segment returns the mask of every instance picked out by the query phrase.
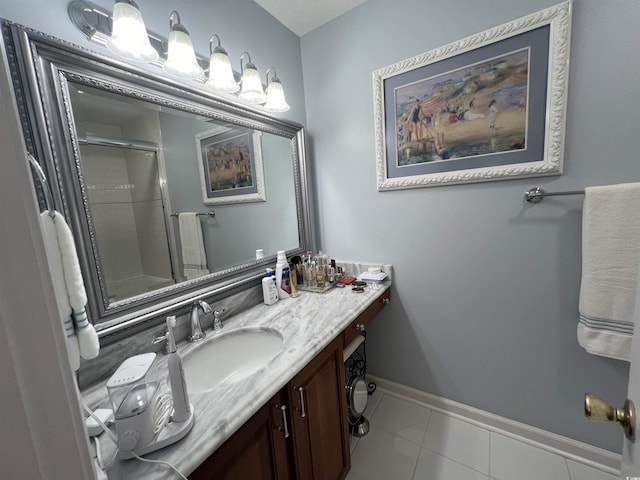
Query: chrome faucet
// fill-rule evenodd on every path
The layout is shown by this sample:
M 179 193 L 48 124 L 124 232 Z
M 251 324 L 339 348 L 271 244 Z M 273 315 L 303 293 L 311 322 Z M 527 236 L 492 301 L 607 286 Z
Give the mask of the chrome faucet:
M 201 308 L 206 317 L 210 318 L 213 312 L 209 304 L 203 300 L 195 301 L 191 308 L 190 315 L 190 320 L 191 332 L 187 339 L 189 343 L 190 342 L 196 342 L 204 338 L 206 334 L 203 332 L 200 321 L 199 311 Z
M 214 331 L 220 331 L 223 327 L 223 325 L 220 316 L 228 309 L 225 307 L 223 307 L 219 310 L 217 310 L 213 312 L 214 317 L 213 328 Z

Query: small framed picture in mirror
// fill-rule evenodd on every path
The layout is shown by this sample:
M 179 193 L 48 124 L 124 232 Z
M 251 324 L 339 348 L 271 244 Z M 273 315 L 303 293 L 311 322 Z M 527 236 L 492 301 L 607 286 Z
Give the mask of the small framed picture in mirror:
M 230 128 L 226 127 L 220 127 L 196 134 L 196 140 L 203 198 L 204 204 L 215 205 L 265 201 L 264 178 L 261 147 L 261 132 L 239 127 Z

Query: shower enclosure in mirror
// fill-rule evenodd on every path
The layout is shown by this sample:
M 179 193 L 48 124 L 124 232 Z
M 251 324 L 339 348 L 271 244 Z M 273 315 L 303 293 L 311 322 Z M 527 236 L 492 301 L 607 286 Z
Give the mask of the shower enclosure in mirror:
M 143 150 L 133 146 L 124 148 L 93 144 L 89 139 L 87 144 L 80 146 L 81 161 L 95 233 L 95 242 L 102 261 L 104 280 L 110 301 L 120 300 L 173 284 L 177 281 L 171 259 L 167 223 L 158 174 L 157 152 Z
M 132 67 L 39 33 L 5 21 L 2 25 L 28 149 L 40 160 L 48 175 L 57 209 L 63 212 L 72 227 L 89 296 L 90 315 L 101 337 L 190 304 L 196 298 L 243 287 L 261 276 L 265 266 L 275 262 L 276 250 L 286 250 L 289 255 L 300 254 L 313 247 L 307 188 L 303 129 L 300 125 L 256 111 L 233 100 L 225 100 L 172 80 Z M 251 155 L 234 149 L 234 142 L 218 141 L 203 162 L 201 143 L 212 132 L 224 132 L 224 138 L 252 138 Z M 208 202 L 202 190 L 203 167 L 225 179 L 224 201 Z M 258 195 L 245 195 L 233 182 L 238 175 L 260 182 Z M 201 274 L 193 275 L 191 253 L 195 241 L 201 248 Z M 195 217 L 197 226 L 182 231 L 180 215 Z M 266 258 L 256 261 L 257 250 L 262 249 Z

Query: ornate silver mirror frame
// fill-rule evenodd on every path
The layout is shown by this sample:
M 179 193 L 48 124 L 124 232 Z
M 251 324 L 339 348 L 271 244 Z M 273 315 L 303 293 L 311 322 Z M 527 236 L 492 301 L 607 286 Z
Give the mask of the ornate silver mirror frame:
M 257 111 L 242 104 L 215 96 L 99 54 L 8 21 L 2 21 L 2 31 L 11 70 L 27 148 L 40 162 L 48 177 L 56 208 L 65 215 L 73 231 L 89 299 L 89 312 L 101 338 L 140 324 L 185 307 L 197 299 L 230 293 L 257 284 L 267 265 L 275 264 L 275 255 L 233 266 L 202 277 L 115 302 L 109 302 L 102 273 L 88 206 L 87 193 L 81 174 L 78 142 L 73 123 L 67 82 L 90 86 L 199 116 L 224 122 L 289 139 L 291 143 L 299 240 L 298 248 L 287 251 L 287 255 L 301 254 L 313 248 L 313 237 L 305 154 L 305 135 L 301 125 Z

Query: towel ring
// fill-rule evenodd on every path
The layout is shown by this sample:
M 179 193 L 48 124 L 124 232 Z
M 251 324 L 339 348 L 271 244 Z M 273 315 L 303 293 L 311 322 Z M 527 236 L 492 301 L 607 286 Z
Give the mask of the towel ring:
M 55 218 L 55 211 L 53 208 L 53 201 L 51 193 L 48 186 L 47 179 L 40 165 L 35 158 L 31 153 L 27 152 L 27 156 L 28 160 L 31 165 L 42 188 L 44 192 L 46 206 L 48 211 L 49 216 L 53 219 Z

